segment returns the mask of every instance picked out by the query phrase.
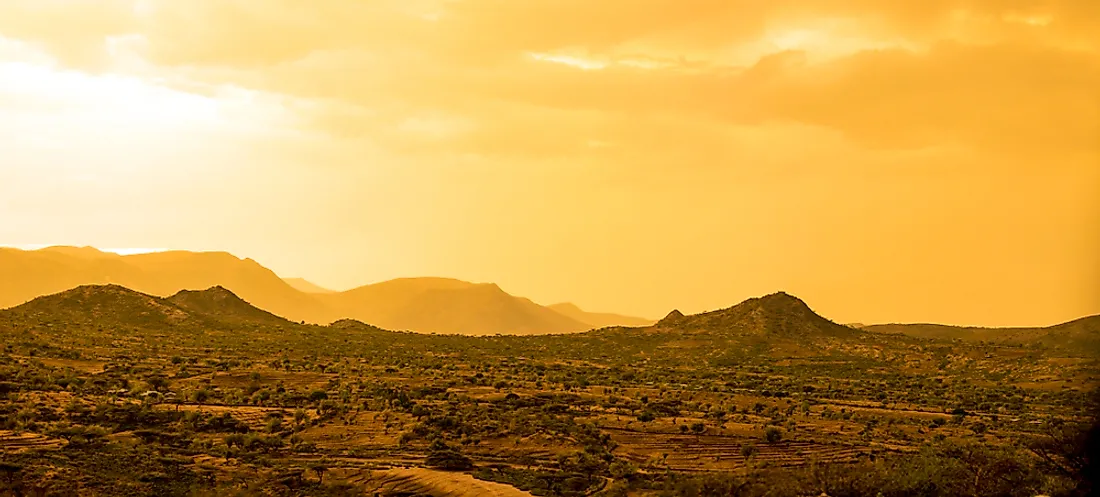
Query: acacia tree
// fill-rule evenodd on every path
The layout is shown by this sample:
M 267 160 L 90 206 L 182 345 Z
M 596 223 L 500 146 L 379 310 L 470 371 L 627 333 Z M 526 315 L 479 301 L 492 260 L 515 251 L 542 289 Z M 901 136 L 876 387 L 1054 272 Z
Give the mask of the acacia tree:
M 323 459 L 317 462 L 310 465 L 309 468 L 312 471 L 317 475 L 318 479 L 318 483 L 323 483 L 323 477 L 326 472 L 330 469 L 330 465 L 328 461 Z

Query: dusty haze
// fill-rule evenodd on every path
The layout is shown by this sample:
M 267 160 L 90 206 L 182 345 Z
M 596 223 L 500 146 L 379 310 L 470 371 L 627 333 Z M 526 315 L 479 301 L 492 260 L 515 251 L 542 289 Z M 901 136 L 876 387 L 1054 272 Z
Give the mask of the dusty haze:
M 1100 312 L 1100 4 L 1094 0 L 929 2 L 692 0 L 350 1 L 239 0 L 226 2 L 5 0 L 0 5 L 0 246 L 79 245 L 225 250 L 336 291 L 399 277 L 437 276 L 492 283 L 545 304 L 570 301 L 588 309 L 659 318 L 674 307 L 691 314 L 783 289 L 815 303 L 815 309 L 840 322 L 925 322 L 993 326 L 1040 326 Z

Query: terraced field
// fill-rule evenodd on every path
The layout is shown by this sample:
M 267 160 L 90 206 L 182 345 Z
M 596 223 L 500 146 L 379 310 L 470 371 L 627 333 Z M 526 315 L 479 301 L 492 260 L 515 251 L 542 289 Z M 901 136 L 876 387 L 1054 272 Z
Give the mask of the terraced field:
M 251 406 L 230 406 L 187 404 L 176 405 L 168 404 L 160 404 L 155 407 L 161 410 L 174 410 L 199 412 L 209 415 L 220 415 L 228 413 L 235 419 L 248 425 L 251 430 L 262 431 L 268 423 L 269 417 L 273 412 L 282 414 L 284 421 L 288 422 L 293 418 L 294 410 L 281 408 L 275 408 Z M 305 411 L 307 415 L 307 420 L 315 419 L 317 414 L 316 410 L 310 409 Z
M 404 430 L 415 422 L 415 418 L 406 414 L 373 412 L 350 415 L 344 419 L 344 423 L 326 425 L 308 428 L 301 433 L 303 439 L 316 444 L 320 447 L 333 450 L 343 450 L 381 448 L 392 448 L 398 445 L 398 440 Z
M 70 368 L 77 371 L 94 374 L 102 372 L 107 363 L 105 361 L 93 360 L 59 359 L 57 358 L 32 358 L 39 361 L 46 366 L 61 368 Z
M 338 375 L 310 372 L 285 372 L 266 368 L 250 372 L 218 372 L 193 378 L 194 379 L 209 379 L 211 386 L 221 388 L 242 388 L 253 384 L 268 385 L 282 385 L 287 388 L 302 389 L 314 389 L 324 387 Z
M 43 451 L 56 450 L 66 445 L 64 440 L 54 438 L 50 438 L 39 434 L 26 432 L 17 434 L 11 431 L 0 431 L 0 453 L 18 453 L 32 451 Z
M 658 465 L 681 471 L 730 470 L 744 469 L 750 465 L 786 466 L 798 466 L 816 462 L 851 462 L 872 451 L 870 447 L 841 444 L 824 444 L 806 441 L 794 441 L 763 444 L 754 438 L 705 435 L 677 435 L 635 432 L 620 430 L 610 431 L 613 438 L 619 445 L 616 454 L 637 464 L 644 464 L 659 461 Z M 752 443 L 755 452 L 749 457 L 742 456 L 742 447 Z

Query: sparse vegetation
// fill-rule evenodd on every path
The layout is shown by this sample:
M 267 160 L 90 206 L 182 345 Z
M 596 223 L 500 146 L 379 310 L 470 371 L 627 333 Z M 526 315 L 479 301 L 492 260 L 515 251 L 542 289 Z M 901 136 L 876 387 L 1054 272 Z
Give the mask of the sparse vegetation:
M 437 492 L 441 485 L 520 490 L 547 496 L 614 495 L 650 496 L 729 495 L 1085 495 L 1096 472 L 1089 425 L 1098 360 L 1091 352 L 1061 347 L 982 343 L 871 333 L 837 325 L 818 316 L 793 297 L 778 295 L 701 316 L 680 316 L 648 329 L 612 328 L 577 335 L 467 337 L 390 332 L 348 320 L 325 326 L 241 321 L 253 313 L 235 306 L 228 319 L 198 291 L 165 315 L 163 301 L 115 287 L 87 287 L 78 294 L 47 298 L 0 314 L 0 451 L 0 495 L 60 494 L 78 487 L 82 495 L 360 495 L 366 492 Z

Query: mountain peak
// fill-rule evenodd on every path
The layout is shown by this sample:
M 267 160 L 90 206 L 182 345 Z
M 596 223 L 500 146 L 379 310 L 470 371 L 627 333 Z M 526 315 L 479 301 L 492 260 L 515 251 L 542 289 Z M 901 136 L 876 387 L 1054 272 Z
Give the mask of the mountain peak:
M 797 309 L 809 311 L 809 307 L 804 301 L 797 297 L 782 291 L 780 291 L 753 299 L 749 299 L 745 303 L 754 302 L 764 307 L 776 309 L 782 308 L 793 309 Z
M 169 299 L 186 298 L 190 298 L 197 297 L 222 300 L 227 299 L 233 299 L 242 300 L 235 293 L 220 285 L 216 285 L 203 290 L 182 290 L 171 296 Z
M 84 259 L 97 259 L 113 257 L 117 257 L 117 254 L 108 253 L 91 246 L 80 247 L 72 246 L 51 246 L 37 250 L 40 252 L 59 254 Z
M 224 287 L 218 285 L 204 290 L 183 290 L 170 297 L 166 300 L 184 309 L 213 317 L 219 321 L 228 322 L 236 321 L 240 322 L 253 321 L 286 323 L 285 319 L 255 307 Z
M 375 326 L 355 319 L 345 318 L 333 322 L 329 324 L 330 328 L 347 330 L 368 331 L 387 331 Z
M 99 295 L 130 295 L 147 297 L 147 295 L 116 284 L 106 284 L 100 285 L 91 284 L 87 285 L 81 285 L 69 290 L 60 293 L 58 296 L 71 297 L 83 297 Z
M 773 293 L 757 298 L 762 301 L 787 302 L 805 303 L 801 299 L 784 291 L 778 291 Z
M 657 324 L 660 325 L 671 325 L 683 320 L 685 316 L 682 312 L 677 309 L 674 309 L 666 315 L 666 317 L 660 320 Z
M 188 321 L 192 318 L 187 312 L 161 299 L 117 285 L 84 285 L 56 294 L 40 297 L 9 310 L 11 312 L 25 316 L 50 316 L 55 319 L 71 324 L 91 324 L 111 326 L 120 326 L 147 325 L 157 327 L 174 326 Z
M 690 316 L 685 316 L 677 311 L 672 312 L 658 323 L 659 325 L 703 332 L 716 332 L 725 334 L 782 337 L 831 336 L 847 336 L 858 332 L 850 328 L 836 324 L 818 315 L 802 300 L 785 292 L 777 292 L 768 295 L 748 299 L 732 307 Z

